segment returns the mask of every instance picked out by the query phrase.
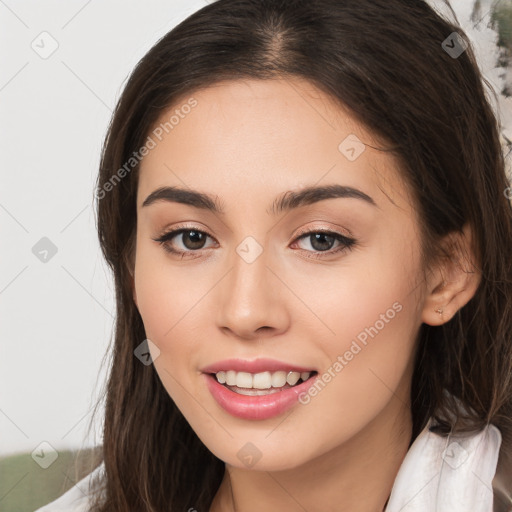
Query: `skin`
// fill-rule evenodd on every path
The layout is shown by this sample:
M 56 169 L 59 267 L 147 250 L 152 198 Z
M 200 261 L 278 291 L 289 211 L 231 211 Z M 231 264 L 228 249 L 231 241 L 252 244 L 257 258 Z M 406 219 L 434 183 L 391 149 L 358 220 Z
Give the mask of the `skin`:
M 449 261 L 423 271 L 420 254 L 419 218 L 393 155 L 370 148 L 381 142 L 331 99 L 305 80 L 226 81 L 185 97 L 161 117 L 165 120 L 192 96 L 199 102 L 144 158 L 140 170 L 137 200 L 137 226 L 133 294 L 149 339 L 161 350 L 153 364 L 165 388 L 208 449 L 227 464 L 225 475 L 210 511 L 323 510 L 373 512 L 383 510 L 399 468 L 411 442 L 412 422 L 409 397 L 416 337 L 423 321 L 435 326 L 447 321 L 473 296 L 479 281 L 478 273 L 468 274 Z M 217 361 L 234 357 L 251 360 L 265 356 L 326 372 L 350 347 L 353 340 L 398 301 L 402 308 L 307 405 L 299 404 L 273 419 L 249 421 L 234 417 L 222 410 L 206 388 L 200 368 Z M 353 186 L 374 199 L 376 207 L 356 198 L 331 198 L 273 217 L 269 212 L 273 200 L 285 191 L 326 184 Z M 181 186 L 217 196 L 225 210 L 223 215 L 164 200 L 142 207 L 146 197 L 160 186 Z M 333 240 L 325 253 L 307 236 L 300 238 L 299 229 L 324 229 L 355 238 L 353 248 L 328 255 L 341 245 Z M 179 234 L 167 245 L 189 252 L 190 258 L 169 254 L 154 238 L 183 225 L 209 234 L 202 246 Z M 368 145 L 356 161 L 349 161 L 337 147 L 351 133 Z M 249 265 L 235 250 L 246 236 L 254 236 L 264 251 Z M 262 454 L 255 466 L 247 467 L 236 455 L 250 441 Z M 472 234 L 467 229 L 459 242 L 468 249 Z M 433 310 L 443 306 L 442 316 Z

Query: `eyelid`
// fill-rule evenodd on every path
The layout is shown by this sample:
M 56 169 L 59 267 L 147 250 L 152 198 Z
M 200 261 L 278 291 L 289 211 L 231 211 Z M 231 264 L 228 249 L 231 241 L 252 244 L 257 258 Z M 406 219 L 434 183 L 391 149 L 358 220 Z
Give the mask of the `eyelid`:
M 195 231 L 206 234 L 209 237 L 217 241 L 214 236 L 210 234 L 210 233 L 207 229 L 197 225 L 178 224 L 180 225 L 173 226 L 172 228 L 168 227 L 163 229 L 158 237 L 161 238 L 172 233 L 173 233 L 175 237 L 178 233 L 176 232 L 187 231 Z
M 298 232 L 294 237 L 294 239 L 301 236 L 301 235 L 315 233 L 319 232 L 322 233 L 330 233 L 337 234 L 343 237 L 348 238 L 355 238 L 351 231 L 345 228 L 338 227 L 336 230 L 330 227 L 326 227 L 320 226 L 321 227 L 313 226 L 309 226 L 304 228 L 300 228 Z M 346 231 L 344 233 L 339 231 Z

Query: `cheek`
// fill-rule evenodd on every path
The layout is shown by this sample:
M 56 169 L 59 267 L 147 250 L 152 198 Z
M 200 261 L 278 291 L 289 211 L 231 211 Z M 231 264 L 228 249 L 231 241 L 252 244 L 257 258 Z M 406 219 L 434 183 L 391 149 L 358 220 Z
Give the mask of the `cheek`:
M 379 363 L 390 375 L 397 370 L 398 352 L 403 356 L 402 365 L 413 348 L 415 334 L 420 324 L 418 310 L 418 290 L 421 290 L 421 272 L 419 246 L 412 227 L 401 222 L 402 234 L 384 231 L 372 239 L 372 243 L 353 250 L 338 268 L 325 269 L 323 274 L 316 273 L 317 292 L 312 292 L 311 282 L 302 281 L 302 286 L 298 293 L 314 302 L 313 308 L 329 331 L 322 329 L 322 344 L 331 361 L 350 350 L 358 356 L 347 353 L 347 359 L 359 360 L 359 364 Z
M 298 413 L 305 428 L 319 428 L 315 418 L 321 418 L 325 425 L 322 436 L 304 447 L 318 453 L 330 450 L 334 446 L 351 438 L 368 425 L 388 406 L 398 407 L 409 402 L 409 382 L 412 375 L 412 358 L 418 325 L 414 299 L 398 286 L 394 286 L 391 278 L 388 289 L 364 290 L 355 286 L 357 293 L 334 304 L 325 309 L 326 321 L 334 329 L 335 335 L 325 335 L 316 340 L 317 348 L 325 354 L 325 364 L 319 374 L 317 382 L 301 400 L 304 409 Z M 282 435 L 294 435 L 293 424 L 282 428 Z
M 310 271 L 294 278 L 296 292 L 316 315 L 319 335 L 323 341 L 319 343 L 332 360 L 350 348 L 355 340 L 363 349 L 375 344 L 377 352 L 381 346 L 391 350 L 395 345 L 401 349 L 412 345 L 411 340 L 420 324 L 418 308 L 419 296 L 417 292 L 421 290 L 420 255 L 412 233 L 404 233 L 403 238 L 396 236 L 397 243 L 391 244 L 385 240 L 393 239 L 393 234 L 383 233 L 372 242 L 371 246 L 356 249 L 346 257 L 338 267 L 325 267 Z M 295 320 L 300 323 L 298 316 Z
M 320 378 L 325 385 L 319 385 L 318 398 L 311 397 L 311 402 L 316 401 L 319 408 L 330 409 L 330 416 L 346 426 L 347 411 L 350 411 L 350 423 L 353 427 L 370 421 L 394 395 L 405 403 L 408 399 L 407 379 L 410 375 L 416 336 L 421 323 L 418 307 L 418 291 L 421 287 L 419 253 L 414 245 L 407 246 L 402 242 L 394 245 L 388 244 L 375 245 L 376 249 L 361 252 L 338 278 L 334 278 L 318 307 L 323 313 L 323 318 L 333 331 L 331 336 L 323 336 L 320 342 L 329 362 Z
M 207 290 L 207 284 L 198 279 L 194 280 L 190 274 L 185 275 L 175 263 L 171 265 L 163 247 L 142 242 L 137 244 L 134 284 L 137 297 L 138 308 L 143 321 L 148 338 L 163 341 L 175 338 L 175 332 L 183 323 L 187 324 L 190 314 Z
M 170 264 L 166 253 L 160 247 L 139 243 L 137 249 L 134 283 L 137 296 L 138 309 L 142 319 L 146 335 L 159 349 L 158 357 L 154 358 L 154 366 L 166 390 L 175 401 L 186 409 L 190 401 L 191 382 L 195 385 L 193 373 L 197 367 L 196 354 L 200 353 L 199 344 L 206 325 L 206 317 L 203 309 L 204 299 L 214 283 L 204 278 L 194 278 L 194 272 L 185 272 L 174 264 Z
M 136 267 L 135 278 L 139 311 L 142 318 L 146 335 L 158 348 L 157 358 L 152 354 L 154 368 L 164 388 L 186 417 L 193 420 L 198 414 L 192 406 L 194 402 L 190 397 L 191 348 L 189 326 L 190 319 L 194 316 L 193 304 L 197 302 L 197 287 L 183 287 L 176 272 L 171 272 L 170 267 L 146 264 L 147 260 L 140 256 Z

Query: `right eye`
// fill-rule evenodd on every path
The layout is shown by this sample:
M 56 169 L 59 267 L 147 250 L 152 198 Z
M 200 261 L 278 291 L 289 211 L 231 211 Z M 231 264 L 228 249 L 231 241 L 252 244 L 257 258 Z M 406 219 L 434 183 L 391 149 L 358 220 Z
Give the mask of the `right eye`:
M 172 230 L 164 233 L 159 237 L 152 240 L 160 243 L 167 252 L 184 256 L 191 253 L 197 252 L 204 249 L 204 244 L 207 238 L 213 238 L 206 232 L 191 227 L 181 228 Z M 175 248 L 172 240 L 181 235 L 181 243 L 184 248 Z

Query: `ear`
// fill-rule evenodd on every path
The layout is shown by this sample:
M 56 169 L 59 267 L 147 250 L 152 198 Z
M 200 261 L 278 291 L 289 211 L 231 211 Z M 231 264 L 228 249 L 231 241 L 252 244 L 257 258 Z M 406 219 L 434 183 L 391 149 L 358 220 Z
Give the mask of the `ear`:
M 442 242 L 444 255 L 432 270 L 427 281 L 426 295 L 422 315 L 422 322 L 434 326 L 442 325 L 452 319 L 459 309 L 468 303 L 476 292 L 481 281 L 481 269 L 475 264 L 477 258 L 473 248 L 473 240 L 472 231 L 467 223 L 461 232 L 449 233 Z

